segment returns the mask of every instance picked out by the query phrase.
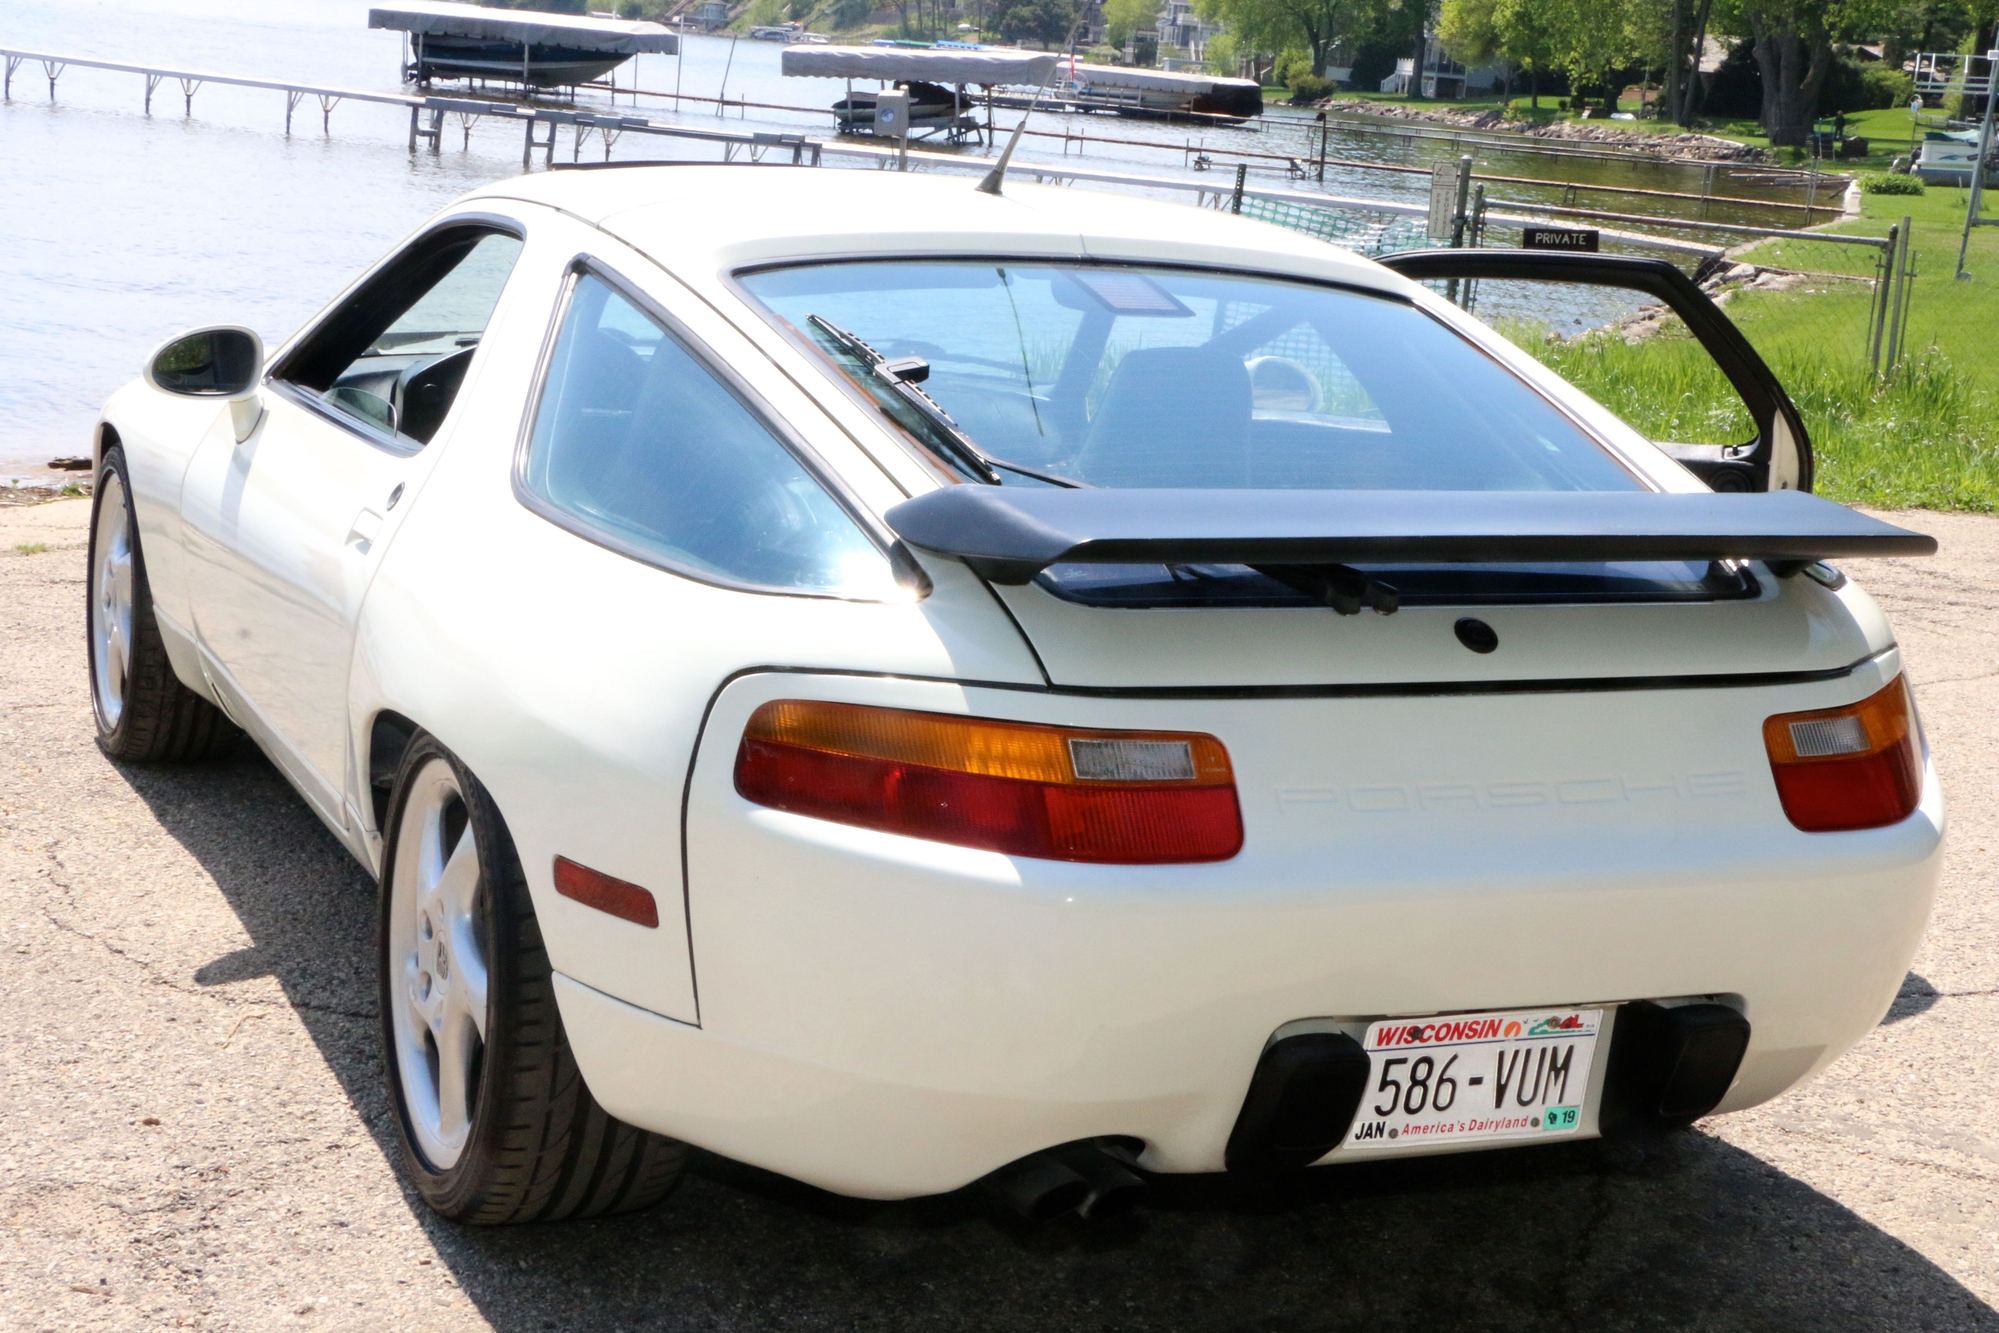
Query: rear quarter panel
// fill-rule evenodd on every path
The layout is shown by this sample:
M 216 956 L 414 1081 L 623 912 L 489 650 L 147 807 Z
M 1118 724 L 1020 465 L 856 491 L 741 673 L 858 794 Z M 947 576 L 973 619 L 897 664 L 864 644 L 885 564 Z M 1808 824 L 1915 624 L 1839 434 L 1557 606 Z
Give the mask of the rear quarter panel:
M 585 250 L 642 286 L 658 280 L 647 261 L 597 233 L 571 226 L 544 241 L 536 231 L 521 259 L 548 293 L 539 315 L 488 331 L 488 393 L 469 405 L 397 535 L 366 600 L 356 645 L 350 700 L 356 773 L 365 773 L 371 722 L 384 709 L 404 715 L 448 745 L 492 792 L 514 838 L 554 967 L 592 986 L 685 1023 L 699 1020 L 683 904 L 681 818 L 686 775 L 711 697 L 731 674 L 753 666 L 977 677 L 1039 684 L 1035 659 L 986 588 L 962 569 L 939 570 L 930 596 L 880 603 L 753 593 L 703 583 L 603 548 L 526 509 L 512 490 L 512 459 L 559 284 L 572 256 Z M 868 504 L 889 504 L 902 493 L 744 338 L 699 305 L 662 290 L 660 298 L 802 433 Z M 551 862 L 559 854 L 651 890 L 659 904 L 660 927 L 649 930 L 557 896 Z M 379 860 L 379 835 L 368 793 L 357 785 L 350 794 L 350 817 L 367 828 Z

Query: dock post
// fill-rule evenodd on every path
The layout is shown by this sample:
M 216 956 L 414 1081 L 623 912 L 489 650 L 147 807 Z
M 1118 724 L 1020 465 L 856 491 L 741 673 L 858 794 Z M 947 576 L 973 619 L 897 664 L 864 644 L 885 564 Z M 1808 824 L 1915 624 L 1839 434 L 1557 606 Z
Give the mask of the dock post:
M 150 117 L 153 95 L 163 76 L 149 73 L 145 77 L 144 113 Z
M 292 89 L 286 91 L 285 136 L 291 137 L 294 111 L 300 103 L 305 95 L 302 90 Z
M 419 118 L 419 107 L 413 104 L 410 108 L 407 147 L 408 153 L 414 153 L 416 149 Z
M 202 86 L 203 80 L 183 77 L 177 79 L 184 96 L 184 116 L 191 116 L 191 107 L 193 94 Z
M 24 57 L 9 55 L 5 57 L 4 86 L 0 88 L 0 96 L 7 100 L 11 100 L 11 81 L 15 71 Z
M 324 134 L 330 135 L 330 113 L 333 108 L 341 99 L 337 96 L 319 93 L 318 98 L 322 112 L 322 126 Z
M 1325 179 L 1329 123 L 1325 110 L 1320 110 L 1317 115 L 1319 131 L 1319 147 L 1317 167 L 1317 183 L 1323 186 Z
M 50 100 L 54 102 L 55 98 L 57 80 L 66 68 L 66 63 L 57 61 L 43 60 L 42 63 L 48 83 Z
M 1230 213 L 1239 215 L 1242 209 L 1247 169 L 1247 163 L 1238 163 L 1236 169 L 1236 178 L 1230 201 Z

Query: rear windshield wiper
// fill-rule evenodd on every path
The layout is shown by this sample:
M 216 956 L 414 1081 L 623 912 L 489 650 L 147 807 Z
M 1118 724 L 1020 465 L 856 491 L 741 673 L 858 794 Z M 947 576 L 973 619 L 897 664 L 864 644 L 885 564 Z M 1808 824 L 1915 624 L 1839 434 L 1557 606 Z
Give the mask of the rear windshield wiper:
M 858 335 L 816 314 L 809 314 L 807 320 L 841 350 L 856 360 L 873 378 L 921 416 L 937 435 L 939 443 L 975 476 L 991 484 L 1002 484 L 1001 470 L 1056 486 L 1074 488 L 1080 482 L 986 454 L 941 405 L 919 386 L 930 375 L 930 362 L 919 356 L 890 359 Z
M 862 368 L 918 413 L 935 429 L 941 441 L 971 473 L 990 484 L 1003 483 L 994 465 L 946 411 L 918 386 L 929 374 L 930 364 L 920 356 L 891 360 L 858 335 L 817 314 L 809 314 L 807 320 L 840 348 L 859 362 Z

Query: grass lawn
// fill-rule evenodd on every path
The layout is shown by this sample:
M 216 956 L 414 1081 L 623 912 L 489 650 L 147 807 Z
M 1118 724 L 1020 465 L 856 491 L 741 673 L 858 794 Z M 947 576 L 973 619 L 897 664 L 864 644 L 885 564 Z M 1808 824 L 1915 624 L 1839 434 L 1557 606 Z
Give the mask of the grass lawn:
M 1999 226 L 1974 231 L 1965 282 L 1952 278 L 1966 192 L 1933 186 L 1924 197 L 1865 196 L 1862 216 L 1828 228 L 1879 235 L 1904 214 L 1912 217 L 1916 263 L 1902 365 L 1886 386 L 1873 382 L 1866 358 L 1868 287 L 1831 281 L 1782 292 L 1741 292 L 1731 298 L 1727 309 L 1797 400 L 1814 440 L 1819 491 L 1847 503 L 1999 512 Z M 1614 335 L 1594 335 L 1535 349 L 1565 374 L 1655 438 L 1720 443 L 1733 404 L 1711 376 L 1703 376 L 1703 354 L 1683 338 L 1662 337 L 1630 347 Z M 1753 261 L 1820 272 L 1872 272 L 1873 250 L 1782 239 L 1763 243 L 1744 256 Z

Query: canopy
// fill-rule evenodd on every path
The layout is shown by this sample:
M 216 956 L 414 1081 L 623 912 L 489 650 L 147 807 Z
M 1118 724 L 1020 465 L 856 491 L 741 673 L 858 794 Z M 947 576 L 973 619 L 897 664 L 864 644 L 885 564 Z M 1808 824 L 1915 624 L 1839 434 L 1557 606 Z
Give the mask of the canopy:
M 1260 85 L 1252 80 L 1195 73 L 1171 72 L 1146 68 L 1079 65 L 1076 69 L 1076 82 L 1085 87 L 1110 87 L 1182 92 L 1199 95 L 1226 88 L 1239 88 L 1260 91 Z
M 556 45 L 567 48 L 625 56 L 648 53 L 672 54 L 678 51 L 678 36 L 657 23 L 602 19 L 535 11 L 498 9 L 432 0 L 407 0 L 401 4 L 370 8 L 368 27 L 401 31 L 424 36 Z
M 783 75 L 877 79 L 885 81 L 918 80 L 941 84 L 1042 85 L 1056 68 L 1057 54 L 1007 50 L 922 49 L 792 45 L 782 52 L 781 66 Z

